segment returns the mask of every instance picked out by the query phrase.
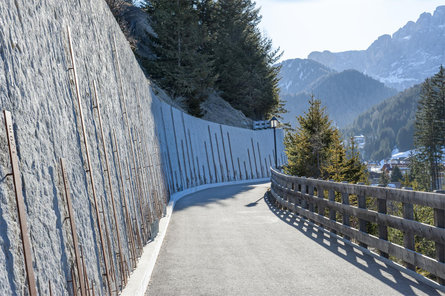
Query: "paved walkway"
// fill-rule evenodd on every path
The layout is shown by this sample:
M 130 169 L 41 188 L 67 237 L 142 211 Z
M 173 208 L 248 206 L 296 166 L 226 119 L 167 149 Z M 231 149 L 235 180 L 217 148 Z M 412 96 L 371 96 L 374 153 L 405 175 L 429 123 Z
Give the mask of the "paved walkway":
M 297 217 L 274 209 L 263 196 L 270 184 L 236 185 L 205 190 L 185 197 L 177 203 L 147 291 L 147 295 L 315 295 L 441 295 L 439 292 L 394 269 L 308 225 Z

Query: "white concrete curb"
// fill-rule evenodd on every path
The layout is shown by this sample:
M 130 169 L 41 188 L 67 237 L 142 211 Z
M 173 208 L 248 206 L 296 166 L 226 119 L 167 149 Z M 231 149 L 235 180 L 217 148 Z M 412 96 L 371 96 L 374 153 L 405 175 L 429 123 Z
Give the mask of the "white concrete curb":
M 172 214 L 175 205 L 177 201 L 186 196 L 196 192 L 211 188 L 226 186 L 231 185 L 266 182 L 270 181 L 270 178 L 261 178 L 263 179 L 244 180 L 219 183 L 207 184 L 187 189 L 183 191 L 173 194 L 167 207 L 165 217 L 162 218 L 159 223 L 159 230 L 158 234 L 153 241 L 149 243 L 144 247 L 142 255 L 138 263 L 137 267 L 132 273 L 125 288 L 120 295 L 125 296 L 144 296 L 149 284 L 152 273 L 164 239 Z

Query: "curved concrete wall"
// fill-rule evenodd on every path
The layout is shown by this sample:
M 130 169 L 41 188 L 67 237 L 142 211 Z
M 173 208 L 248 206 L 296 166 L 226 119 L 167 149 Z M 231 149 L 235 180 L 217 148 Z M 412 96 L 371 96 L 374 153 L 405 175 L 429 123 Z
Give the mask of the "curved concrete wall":
M 90 0 L 46 1 L 6 0 L 0 2 L 0 107 L 12 112 L 28 223 L 37 288 L 40 295 L 49 295 L 49 280 L 54 295 L 71 295 L 72 288 L 70 271 L 74 264 L 73 242 L 70 234 L 59 158 L 64 157 L 74 211 L 74 217 L 86 267 L 90 288 L 93 284 L 96 294 L 105 294 L 103 259 L 92 194 L 93 184 L 100 204 L 102 226 L 108 228 L 106 247 L 110 251 L 116 277 L 117 289 L 122 285 L 117 272 L 118 253 L 116 224 L 119 230 L 124 261 L 131 266 L 131 253 L 128 221 L 124 218 L 123 197 L 128 199 L 132 223 L 140 228 L 141 219 L 137 210 L 142 207 L 145 219 L 151 217 L 153 231 L 171 193 L 202 184 L 266 176 L 268 167 L 273 159 L 273 130 L 255 131 L 220 125 L 194 118 L 171 107 L 157 98 L 140 68 L 128 44 L 104 1 Z M 0 295 L 21 295 L 27 293 L 23 257 L 12 178 L 6 175 L 11 172 L 5 128 L 1 124 L 0 129 L 0 263 Z M 94 180 L 92 185 L 86 167 L 86 157 L 67 39 L 67 27 L 71 28 L 74 55 L 76 60 L 80 95 Z M 109 187 L 97 113 L 93 99 L 93 81 L 96 81 L 111 180 Z M 282 132 L 278 131 L 278 159 L 283 162 Z M 112 211 L 111 190 L 117 209 L 116 223 Z M 113 131 L 116 135 L 117 147 L 113 142 Z M 123 172 L 121 184 L 119 164 Z M 121 154 L 118 162 L 116 151 Z

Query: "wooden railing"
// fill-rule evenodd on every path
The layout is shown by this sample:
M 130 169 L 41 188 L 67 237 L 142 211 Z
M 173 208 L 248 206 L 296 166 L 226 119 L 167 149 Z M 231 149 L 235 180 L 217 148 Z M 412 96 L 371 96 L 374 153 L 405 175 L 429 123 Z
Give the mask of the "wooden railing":
M 350 240 L 356 241 L 363 247 L 378 251 L 382 256 L 399 261 L 403 261 L 406 267 L 414 271 L 417 267 L 436 276 L 440 284 L 444 284 L 445 274 L 445 205 L 445 194 L 422 192 L 405 189 L 397 189 L 336 182 L 286 175 L 272 168 L 271 181 L 271 193 L 276 202 L 284 208 L 304 217 Z M 415 238 L 424 238 L 435 243 L 436 258 L 431 258 L 415 249 Z M 426 224 L 415 220 L 415 208 L 434 212 L 434 225 Z M 391 228 L 400 231 L 399 234 L 403 236 L 403 243 L 398 244 L 388 240 L 388 232 Z M 369 233 L 368 229 L 372 229 L 375 235 Z

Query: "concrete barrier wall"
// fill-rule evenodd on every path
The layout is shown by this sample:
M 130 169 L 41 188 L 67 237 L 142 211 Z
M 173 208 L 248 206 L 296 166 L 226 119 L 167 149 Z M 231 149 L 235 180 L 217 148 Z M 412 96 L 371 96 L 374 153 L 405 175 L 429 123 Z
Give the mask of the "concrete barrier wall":
M 74 270 L 76 286 L 80 286 L 69 224 L 66 198 L 59 160 L 64 157 L 67 180 L 70 188 L 78 239 L 81 246 L 89 288 L 94 287 L 96 295 L 106 295 L 106 277 L 102 249 L 104 248 L 110 263 L 108 274 L 112 275 L 112 289 L 120 289 L 126 283 L 121 277 L 133 268 L 132 238 L 139 230 L 151 228 L 149 237 L 156 234 L 156 221 L 161 217 L 170 193 L 176 192 L 202 184 L 250 178 L 259 178 L 269 173 L 266 167 L 273 163 L 273 130 L 254 131 L 221 125 L 194 118 L 171 107 L 157 98 L 135 59 L 131 49 L 103 0 L 45 0 L 39 1 L 5 0 L 0 2 L 0 107 L 12 112 L 22 188 L 25 204 L 37 290 L 40 295 L 49 295 L 50 283 L 53 295 L 72 295 L 71 270 Z M 12 178 L 5 127 L 1 123 L 0 131 L 0 295 L 27 295 L 26 277 Z M 87 136 L 83 135 L 67 35 L 70 26 L 77 73 L 80 98 Z M 104 135 L 102 142 L 92 82 L 96 82 Z M 104 232 L 105 242 L 101 244 L 95 205 L 92 192 L 93 186 L 98 201 L 99 219 Z M 85 137 L 87 140 L 94 184 L 91 180 L 86 160 Z M 278 160 L 283 161 L 282 133 L 278 131 Z M 122 251 L 119 255 L 117 230 L 119 230 Z M 124 272 L 118 267 L 121 256 L 125 263 Z M 108 152 L 108 171 L 103 146 Z M 112 200 L 116 206 L 116 216 L 113 212 Z M 129 211 L 130 221 L 126 218 L 125 209 Z M 106 171 L 110 172 L 111 188 Z M 147 225 L 142 225 L 145 218 Z

